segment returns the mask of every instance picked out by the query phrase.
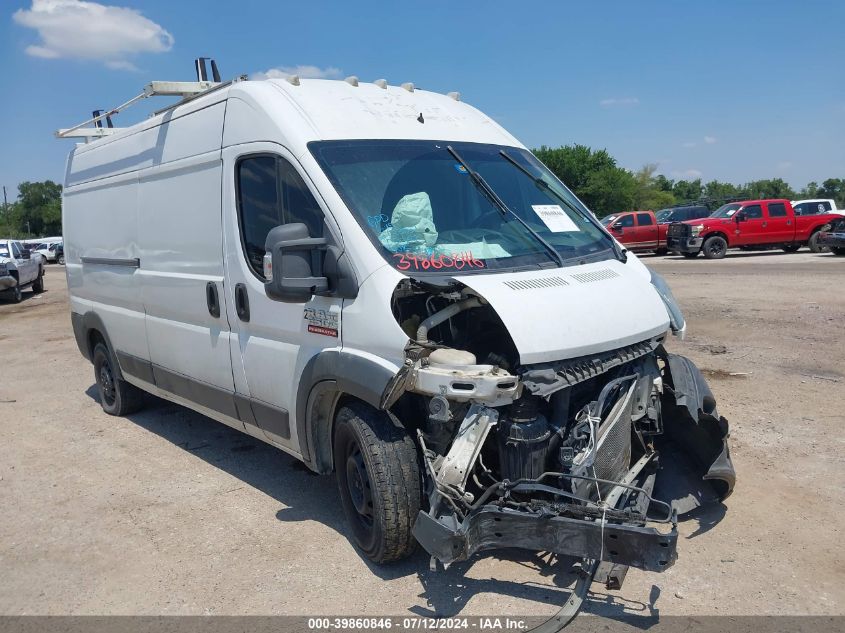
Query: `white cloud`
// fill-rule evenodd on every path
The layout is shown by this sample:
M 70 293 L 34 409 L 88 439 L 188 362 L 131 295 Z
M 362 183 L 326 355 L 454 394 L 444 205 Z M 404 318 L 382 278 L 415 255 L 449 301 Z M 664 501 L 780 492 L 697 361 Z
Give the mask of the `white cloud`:
M 283 79 L 293 75 L 297 75 L 301 78 L 331 79 L 342 77 L 342 71 L 338 68 L 331 66 L 324 68 L 312 65 L 298 65 L 296 66 L 284 66 L 272 68 L 264 72 L 257 72 L 250 77 L 255 80 L 272 79 Z
M 791 161 L 784 161 L 777 163 L 776 168 L 779 172 L 784 172 L 788 171 L 792 168 L 793 164 Z
M 704 136 L 704 140 L 703 138 L 705 144 L 714 144 L 718 141 L 715 137 L 711 136 Z
M 681 145 L 685 148 L 692 148 L 696 147 L 697 143 L 695 142 L 685 142 Z
M 671 175 L 674 179 L 694 180 L 702 177 L 702 172 L 696 169 L 689 169 L 681 171 L 673 171 Z
M 603 99 L 598 103 L 602 107 L 637 106 L 640 102 L 637 97 L 623 97 L 621 98 L 609 98 Z
M 26 48 L 27 55 L 48 59 L 68 58 L 100 61 L 110 68 L 135 70 L 135 66 L 127 58 L 142 53 L 157 53 L 169 51 L 175 42 L 173 36 L 158 24 L 146 18 L 137 10 L 79 0 L 32 0 L 31 9 L 19 9 L 12 16 L 14 21 L 20 25 L 37 31 L 41 41 Z

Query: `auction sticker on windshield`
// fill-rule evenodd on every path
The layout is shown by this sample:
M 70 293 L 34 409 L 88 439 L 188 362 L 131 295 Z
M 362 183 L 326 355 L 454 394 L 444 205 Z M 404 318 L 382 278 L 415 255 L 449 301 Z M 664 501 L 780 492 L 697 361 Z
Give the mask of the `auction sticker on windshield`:
M 544 223 L 551 232 L 571 232 L 580 230 L 570 217 L 567 215 L 559 205 L 552 204 L 548 205 L 532 205 L 532 209 Z

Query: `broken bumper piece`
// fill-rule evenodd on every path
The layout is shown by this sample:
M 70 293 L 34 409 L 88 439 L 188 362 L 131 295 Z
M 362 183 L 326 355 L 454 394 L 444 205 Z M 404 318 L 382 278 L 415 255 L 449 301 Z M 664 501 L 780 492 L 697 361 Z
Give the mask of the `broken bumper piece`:
M 537 513 L 532 513 L 489 505 L 467 516 L 457 530 L 423 512 L 419 514 L 413 530 L 417 540 L 431 555 L 446 565 L 467 559 L 478 551 L 500 548 L 518 548 L 535 551 L 547 551 L 562 555 L 606 561 L 650 571 L 664 571 L 676 561 L 677 532 L 674 525 L 668 533 L 661 533 L 657 528 L 595 521 Z

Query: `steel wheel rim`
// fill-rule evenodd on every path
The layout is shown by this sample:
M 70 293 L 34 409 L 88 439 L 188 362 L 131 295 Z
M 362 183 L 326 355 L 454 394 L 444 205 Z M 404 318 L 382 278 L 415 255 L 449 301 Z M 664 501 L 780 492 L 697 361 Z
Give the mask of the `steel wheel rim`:
M 352 442 L 349 447 L 346 462 L 346 486 L 349 497 L 361 523 L 368 528 L 373 526 L 373 505 L 370 481 L 361 451 L 356 442 Z
M 108 363 L 103 363 L 100 368 L 98 374 L 98 380 L 104 401 L 109 405 L 113 404 L 115 399 L 115 389 L 114 380 Z

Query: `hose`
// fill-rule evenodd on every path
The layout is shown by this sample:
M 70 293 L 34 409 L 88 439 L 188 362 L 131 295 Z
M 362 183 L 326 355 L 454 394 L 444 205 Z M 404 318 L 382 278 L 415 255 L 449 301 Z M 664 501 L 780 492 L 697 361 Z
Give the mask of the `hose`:
M 480 307 L 484 305 L 483 299 L 473 296 L 454 303 L 433 314 L 420 323 L 418 327 L 416 341 L 423 345 L 428 344 L 428 334 L 429 330 L 461 312 L 468 309 Z

